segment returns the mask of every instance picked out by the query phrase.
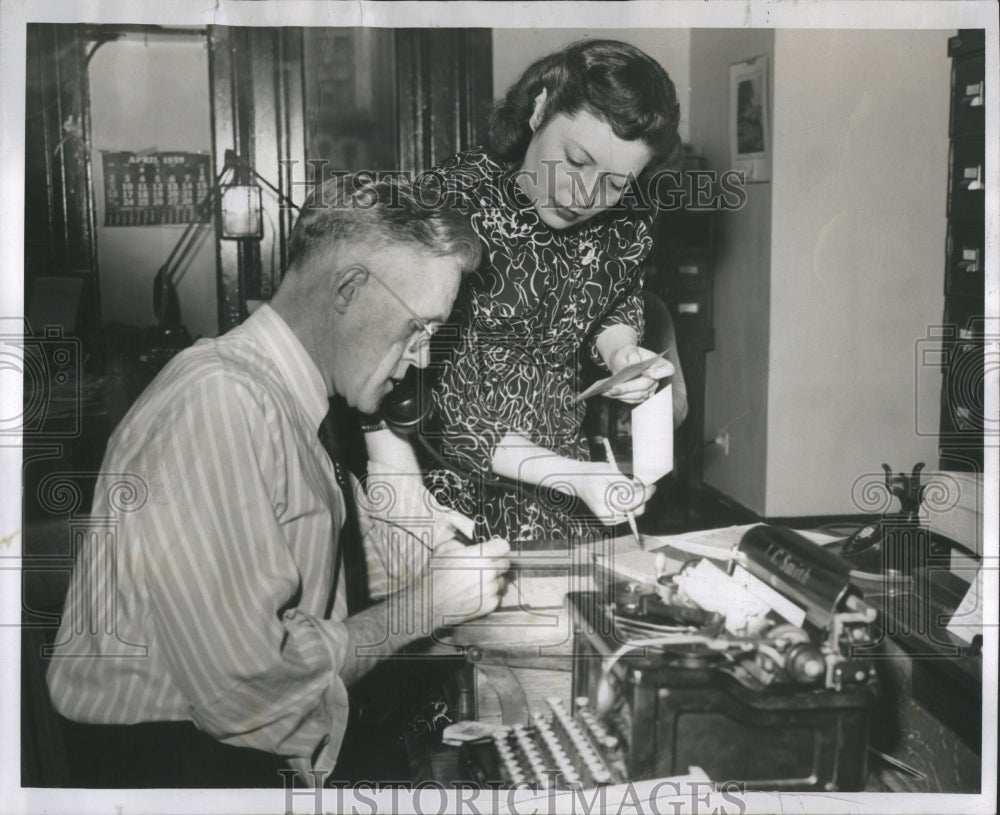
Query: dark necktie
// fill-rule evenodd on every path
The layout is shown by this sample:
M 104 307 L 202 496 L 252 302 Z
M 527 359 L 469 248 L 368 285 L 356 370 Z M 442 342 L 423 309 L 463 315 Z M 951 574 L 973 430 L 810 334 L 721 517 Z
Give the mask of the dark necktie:
M 333 611 L 341 570 L 344 574 L 347 606 L 349 616 L 364 609 L 367 603 L 367 576 L 356 500 L 344 460 L 344 446 L 341 440 L 341 434 L 347 421 L 342 419 L 344 412 L 349 409 L 335 400 L 330 400 L 330 410 L 319 428 L 319 437 L 334 466 L 336 481 L 342 492 L 345 508 L 345 519 L 337 539 L 337 544 L 331 589 L 328 598 L 325 617 L 329 618 Z

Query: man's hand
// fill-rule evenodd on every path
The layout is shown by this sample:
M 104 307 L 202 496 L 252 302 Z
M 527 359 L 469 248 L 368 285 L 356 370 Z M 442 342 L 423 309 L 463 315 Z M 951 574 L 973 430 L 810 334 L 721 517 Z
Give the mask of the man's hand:
M 348 685 L 364 675 L 381 660 L 417 639 L 430 636 L 436 628 L 457 624 L 490 613 L 498 606 L 507 583 L 503 575 L 511 568 L 508 558 L 509 546 L 505 540 L 497 538 L 477 546 L 465 546 L 454 540 L 445 542 L 430 556 L 425 571 L 402 590 L 388 596 L 385 601 L 351 616 L 345 620 L 350 642 L 345 663 L 339 673 Z
M 383 598 L 403 588 L 424 572 L 432 552 L 442 547 L 461 549 L 474 538 L 475 521 L 439 503 L 424 485 L 418 467 L 409 472 L 401 471 L 381 462 L 370 461 L 366 490 L 356 489 L 355 493 L 361 513 L 368 572 L 369 589 L 374 598 Z M 429 530 L 426 520 L 432 521 Z
M 468 544 L 474 540 L 475 528 L 475 520 L 457 511 L 443 507 L 431 496 L 432 503 L 436 507 L 433 546 L 434 553 L 439 554 L 464 550 Z
M 659 380 L 674 374 L 674 366 L 668 361 L 662 358 L 637 377 L 617 385 L 604 395 L 629 404 L 640 404 L 651 396 L 656 390 Z M 627 343 L 622 345 L 609 356 L 607 363 L 612 374 L 628 366 L 656 356 L 655 352 L 631 343 Z
M 507 541 L 501 538 L 495 538 L 482 544 L 464 547 L 456 541 L 449 541 L 436 548 L 423 575 L 393 599 L 403 605 L 404 613 L 414 621 L 420 635 L 429 635 L 437 628 L 458 624 L 492 612 L 498 606 L 507 584 L 504 574 L 510 569 L 510 563 L 506 555 L 510 550 Z

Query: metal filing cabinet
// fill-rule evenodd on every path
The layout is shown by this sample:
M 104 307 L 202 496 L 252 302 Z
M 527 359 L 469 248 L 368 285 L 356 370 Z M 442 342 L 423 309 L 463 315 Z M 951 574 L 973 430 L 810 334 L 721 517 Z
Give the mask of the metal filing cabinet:
M 941 468 L 946 470 L 983 471 L 984 369 L 984 288 L 985 116 L 985 38 L 983 29 L 962 30 L 948 40 L 948 54 L 952 58 L 947 242 L 945 264 L 945 311 L 942 332 L 942 380 L 940 439 Z
M 673 319 L 678 351 L 687 388 L 688 417 L 675 432 L 675 489 L 672 497 L 667 490 L 653 498 L 660 502 L 675 501 L 673 506 L 653 507 L 662 520 L 662 531 L 669 532 L 694 520 L 698 514 L 697 498 L 701 486 L 704 443 L 704 413 L 706 354 L 714 349 L 713 292 L 713 251 L 714 207 L 694 207 L 696 183 L 688 173 L 704 169 L 704 159 L 688 153 L 685 157 L 682 179 L 679 184 L 682 193 L 677 198 L 683 205 L 661 211 L 654 225 L 654 247 L 647 261 L 646 287 L 666 303 Z

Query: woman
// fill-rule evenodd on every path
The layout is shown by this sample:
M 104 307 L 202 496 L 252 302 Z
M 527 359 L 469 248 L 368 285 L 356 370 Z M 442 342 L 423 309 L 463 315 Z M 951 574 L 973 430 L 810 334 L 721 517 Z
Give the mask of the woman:
M 612 463 L 591 462 L 580 428 L 586 404 L 573 402 L 580 389 L 580 364 L 586 355 L 612 372 L 654 354 L 638 345 L 643 332 L 641 265 L 652 244 L 650 228 L 653 212 L 644 202 L 644 184 L 657 168 L 669 166 L 681 152 L 675 87 L 660 65 L 638 49 L 619 41 L 577 42 L 532 64 L 512 87 L 494 112 L 487 147 L 459 154 L 435 171 L 459 206 L 466 207 L 484 250 L 482 267 L 464 283 L 456 308 L 461 328 L 453 351 L 443 362 L 434 396 L 441 453 L 456 470 L 434 469 L 429 475 L 430 489 L 442 503 L 476 519 L 479 536 L 500 535 L 522 548 L 589 537 L 599 525 L 622 522 L 625 511 L 640 513 L 653 488 L 624 480 Z M 643 401 L 674 368 L 660 359 L 644 373 L 607 394 L 633 405 Z

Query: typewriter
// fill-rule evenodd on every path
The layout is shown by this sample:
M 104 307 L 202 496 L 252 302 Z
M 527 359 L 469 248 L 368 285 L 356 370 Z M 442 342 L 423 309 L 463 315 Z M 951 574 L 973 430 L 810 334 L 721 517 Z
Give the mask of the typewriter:
M 677 574 L 662 577 L 655 587 L 611 582 L 597 591 L 571 592 L 567 596 L 574 632 L 572 698 L 554 698 L 525 725 L 496 730 L 490 738 L 463 746 L 463 759 L 472 777 L 485 785 L 537 784 L 541 787 L 595 786 L 678 775 L 697 765 L 717 784 L 736 782 L 746 789 L 790 791 L 848 791 L 864 789 L 870 716 L 878 691 L 872 653 L 875 612 L 850 584 L 848 564 L 790 529 L 762 525 L 745 532 L 726 570 L 702 560 L 690 560 Z M 706 583 L 705 569 L 720 571 Z

